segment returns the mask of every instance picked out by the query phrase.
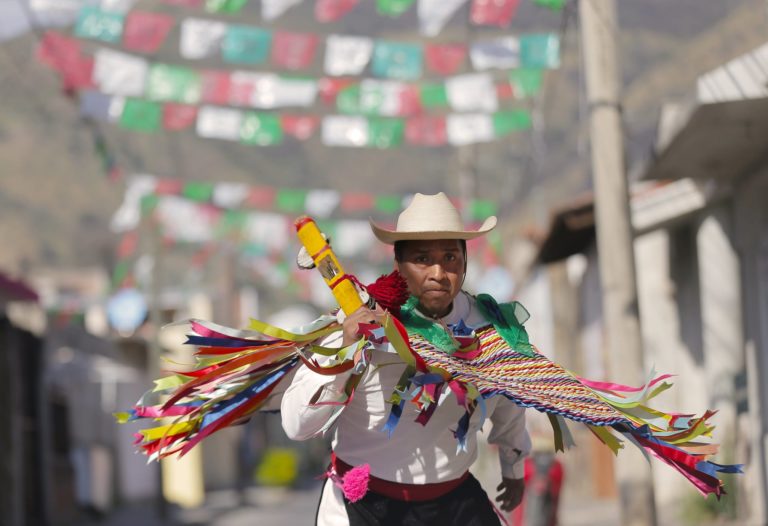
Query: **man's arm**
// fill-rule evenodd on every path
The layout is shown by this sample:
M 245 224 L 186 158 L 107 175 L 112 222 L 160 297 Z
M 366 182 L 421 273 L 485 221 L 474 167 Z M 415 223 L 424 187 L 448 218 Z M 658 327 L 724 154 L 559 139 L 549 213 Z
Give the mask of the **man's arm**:
M 524 473 L 524 459 L 529 455 L 531 448 L 531 441 L 525 425 L 525 410 L 505 398 L 500 398 L 490 418 L 494 425 L 488 438 L 488 443 L 498 445 L 501 468 L 502 482 L 496 489 L 501 492 L 496 500 L 500 502 L 502 510 L 509 511 L 515 508 L 521 502 L 524 489 L 523 477 Z
M 321 375 L 302 365 L 282 398 L 281 407 L 282 425 L 288 437 L 294 440 L 305 440 L 315 436 L 325 429 L 332 418 L 338 417 L 340 404 L 346 400 L 347 396 L 344 389 L 351 374 L 351 371 L 332 376 Z M 327 347 L 345 347 L 360 339 L 359 328 L 360 323 L 372 323 L 380 320 L 383 313 L 379 307 L 374 312 L 363 306 L 343 320 L 343 331 L 334 335 L 322 344 Z M 309 405 L 312 401 L 316 405 Z

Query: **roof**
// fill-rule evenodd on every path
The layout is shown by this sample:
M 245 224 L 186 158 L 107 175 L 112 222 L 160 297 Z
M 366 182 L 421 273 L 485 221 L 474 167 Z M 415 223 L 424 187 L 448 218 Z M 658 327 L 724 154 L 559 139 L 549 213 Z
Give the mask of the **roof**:
M 550 226 L 537 254 L 535 262 L 539 264 L 546 264 L 562 260 L 572 255 L 586 251 L 595 240 L 595 223 L 593 198 L 591 195 L 573 201 L 568 205 L 553 212 Z
M 738 177 L 744 174 L 760 163 L 768 161 L 766 142 L 768 135 L 768 97 L 752 99 L 703 104 L 696 107 L 680 130 L 649 164 L 642 178 L 647 179 L 707 178 L 722 179 Z

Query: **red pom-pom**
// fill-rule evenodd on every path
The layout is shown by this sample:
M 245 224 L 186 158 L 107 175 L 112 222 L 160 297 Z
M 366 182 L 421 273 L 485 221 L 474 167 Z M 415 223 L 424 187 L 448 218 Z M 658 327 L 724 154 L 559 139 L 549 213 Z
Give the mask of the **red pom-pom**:
M 409 298 L 409 293 L 406 281 L 402 277 L 396 270 L 388 275 L 382 275 L 373 283 L 365 287 L 368 293 L 383 309 L 387 310 L 395 316 L 399 316 L 400 308 Z

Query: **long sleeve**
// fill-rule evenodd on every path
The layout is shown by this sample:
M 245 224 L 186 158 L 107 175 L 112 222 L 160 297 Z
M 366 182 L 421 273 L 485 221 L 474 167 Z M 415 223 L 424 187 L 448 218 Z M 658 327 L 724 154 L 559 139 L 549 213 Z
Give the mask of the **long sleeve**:
M 297 371 L 290 385 L 283 395 L 281 405 L 281 416 L 283 428 L 289 438 L 295 440 L 304 440 L 317 436 L 327 424 L 340 410 L 339 405 L 316 405 L 310 406 L 310 401 L 320 390 L 320 395 L 316 402 L 343 402 L 346 397 L 344 389 L 351 372 L 347 372 L 332 376 L 323 375 L 316 373 L 302 364 Z M 340 335 L 337 342 L 333 339 L 322 344 L 329 347 L 340 345 L 341 340 Z
M 493 426 L 488 438 L 488 443 L 498 445 L 502 477 L 516 479 L 523 478 L 524 470 L 524 458 L 529 455 L 531 448 L 531 440 L 526 428 L 525 415 L 525 409 L 501 396 L 490 417 Z

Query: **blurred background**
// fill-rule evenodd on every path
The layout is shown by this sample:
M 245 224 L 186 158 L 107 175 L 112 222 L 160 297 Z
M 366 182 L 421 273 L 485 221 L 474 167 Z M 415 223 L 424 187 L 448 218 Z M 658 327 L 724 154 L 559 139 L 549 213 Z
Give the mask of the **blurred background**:
M 181 462 L 149 463 L 133 449 L 134 425 L 117 426 L 111 413 L 131 407 L 172 361 L 189 361 L 180 330 L 157 330 L 170 322 L 196 317 L 241 327 L 252 317 L 285 327 L 301 325 L 334 306 L 319 273 L 298 271 L 292 220 L 305 213 L 318 220 L 348 270 L 367 283 L 391 269 L 392 253 L 370 234 L 368 217 L 389 225 L 414 193 L 447 192 L 470 225 L 495 213 L 501 224 L 491 235 L 469 244 L 468 290 L 521 301 L 532 314 L 527 331 L 540 350 L 574 372 L 594 380 L 644 380 L 651 370 L 679 375 L 655 405 L 669 411 L 697 413 L 716 408 L 714 440 L 723 446 L 714 461 L 745 464 L 745 475 L 726 479 L 728 496 L 703 499 L 674 471 L 653 460 L 647 481 L 649 512 L 635 524 L 766 524 L 768 321 L 768 5 L 765 0 L 615 1 L 591 0 L 0 0 L 0 390 L 7 414 L 0 429 L 0 518 L 8 526 L 103 524 L 312 524 L 329 447 L 325 439 L 293 444 L 282 434 L 278 414 L 259 414 L 247 424 L 215 434 Z M 578 448 L 553 457 L 550 425 L 530 416 L 534 447 L 525 508 L 510 523 L 534 525 L 626 524 L 633 497 L 619 490 L 623 476 L 612 453 L 581 426 L 571 426 Z M 498 482 L 495 452 L 485 447 L 474 470 L 490 492 Z M 629 332 L 618 329 L 610 294 L 628 291 Z

